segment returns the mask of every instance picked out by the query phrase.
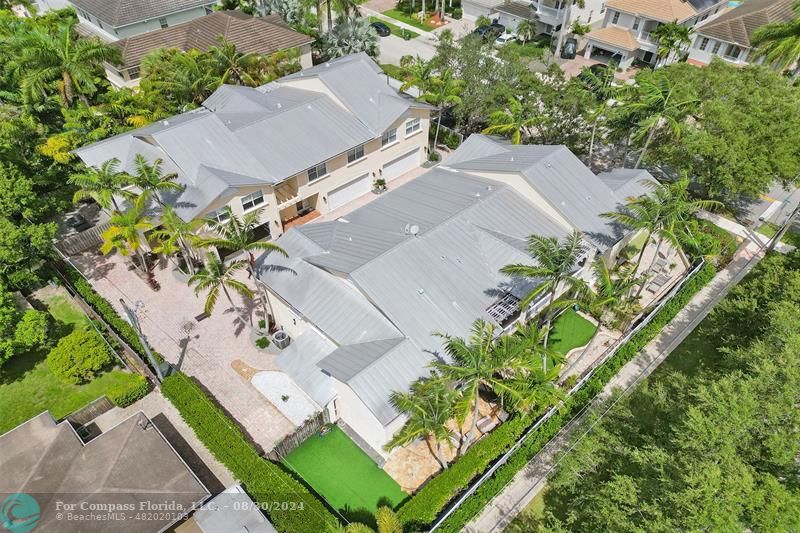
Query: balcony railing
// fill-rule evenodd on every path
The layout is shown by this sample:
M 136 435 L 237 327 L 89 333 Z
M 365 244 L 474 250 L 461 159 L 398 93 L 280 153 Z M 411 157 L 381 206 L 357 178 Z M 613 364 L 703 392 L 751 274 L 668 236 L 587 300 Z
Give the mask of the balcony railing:
M 637 40 L 641 42 L 654 45 L 658 45 L 657 39 L 649 32 L 642 32 L 637 36 Z

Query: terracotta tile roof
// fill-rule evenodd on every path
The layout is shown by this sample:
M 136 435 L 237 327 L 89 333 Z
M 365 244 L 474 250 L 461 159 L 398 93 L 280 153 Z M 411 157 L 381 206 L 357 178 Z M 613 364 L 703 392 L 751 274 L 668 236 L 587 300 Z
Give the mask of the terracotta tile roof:
M 794 15 L 791 5 L 791 0 L 749 0 L 735 8 L 696 29 L 698 34 L 727 42 L 749 47 L 751 43 L 751 38 L 756 29 L 766 24 L 780 22 L 786 22 L 792 20 Z
M 632 32 L 616 26 L 609 26 L 609 27 L 597 29 L 590 32 L 586 37 L 591 40 L 611 45 L 627 51 L 637 50 L 640 46 L 636 38 Z
M 685 0 L 609 0 L 606 4 L 609 9 L 617 10 L 650 18 L 664 22 L 667 22 L 675 20 L 682 21 L 695 16 L 698 12 L 693 3 Z M 709 5 L 703 7 L 709 7 L 716 2 L 711 1 Z
M 236 11 L 220 11 L 174 26 L 130 37 L 113 43 L 122 49 L 124 68 L 138 65 L 146 54 L 158 48 L 178 48 L 185 51 L 192 49 L 206 50 L 218 44 L 218 36 L 222 35 L 237 46 L 237 51 L 244 53 L 270 54 L 282 50 L 295 48 L 313 42 L 313 38 L 295 31 L 287 27 L 277 14 L 258 18 Z
M 70 0 L 71 3 L 114 27 L 120 27 L 170 14 L 217 3 L 213 0 Z

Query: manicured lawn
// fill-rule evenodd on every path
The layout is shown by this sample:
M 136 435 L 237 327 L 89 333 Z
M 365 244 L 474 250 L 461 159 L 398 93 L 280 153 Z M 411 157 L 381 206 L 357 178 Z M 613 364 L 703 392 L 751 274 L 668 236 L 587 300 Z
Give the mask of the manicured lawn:
M 332 507 L 342 512 L 360 510 L 375 511 L 381 502 L 386 501 L 394 507 L 407 497 L 398 484 L 371 459 L 337 426 L 333 426 L 332 430 L 323 437 L 313 435 L 284 459 L 283 463 L 296 472 L 319 494 L 325 498 Z
M 395 65 L 389 64 L 380 64 L 380 66 L 386 75 L 390 77 L 401 81 L 405 81 L 406 74 L 403 68 Z
M 586 345 L 589 341 L 596 330 L 596 326 L 589 321 L 579 315 L 572 309 L 568 309 L 559 316 L 553 324 L 548 344 L 552 349 L 565 355 L 572 349 Z
M 426 24 L 414 19 L 406 13 L 401 11 L 397 9 L 390 9 L 383 12 L 382 14 L 390 17 L 422 30 L 425 31 L 431 31 L 437 28 Z
M 539 59 L 543 57 L 546 50 L 547 49 L 532 41 L 529 41 L 524 44 L 520 42 L 513 42 L 506 45 L 499 50 L 499 55 L 504 56 L 507 54 L 517 54 L 521 57 Z
M 19 355 L 4 363 L 0 380 L 0 435 L 30 418 L 48 409 L 56 419 L 63 417 L 93 401 L 113 389 L 125 388 L 126 384 L 134 382 L 135 376 L 129 373 L 118 370 L 106 372 L 94 380 L 84 385 L 74 385 L 65 383 L 52 374 L 46 363 L 47 350 Z M 56 322 L 55 330 L 62 334 L 67 334 L 75 327 L 88 324 L 87 319 L 69 300 L 62 296 L 56 296 L 45 301 Z
M 797 247 L 800 247 L 800 232 L 790 229 L 784 235 L 781 240 L 783 243 Z M 771 238 L 775 236 L 779 229 L 779 226 L 773 223 L 767 222 L 757 228 L 758 232 L 766 236 Z
M 369 18 L 371 23 L 374 22 L 381 22 L 390 28 L 391 34 L 401 38 L 407 38 L 411 39 L 415 38 L 419 36 L 419 34 L 407 29 L 402 28 L 383 19 L 377 17 L 371 16 Z

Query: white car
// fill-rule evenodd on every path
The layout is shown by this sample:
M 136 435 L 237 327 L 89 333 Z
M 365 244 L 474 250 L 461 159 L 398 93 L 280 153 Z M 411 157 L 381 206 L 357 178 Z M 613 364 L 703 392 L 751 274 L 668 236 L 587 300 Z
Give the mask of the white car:
M 515 34 L 507 33 L 502 35 L 498 36 L 494 42 L 494 47 L 502 47 L 512 42 L 516 41 L 517 38 Z

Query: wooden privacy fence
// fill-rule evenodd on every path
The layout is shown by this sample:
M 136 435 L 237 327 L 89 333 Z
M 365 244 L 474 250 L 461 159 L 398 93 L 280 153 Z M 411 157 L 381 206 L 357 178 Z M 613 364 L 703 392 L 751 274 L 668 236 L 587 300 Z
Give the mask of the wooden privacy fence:
M 280 461 L 300 445 L 308 438 L 319 431 L 325 424 L 330 423 L 329 413 L 327 409 L 323 409 L 311 418 L 309 418 L 291 434 L 283 438 L 268 454 L 269 459 L 276 461 Z

